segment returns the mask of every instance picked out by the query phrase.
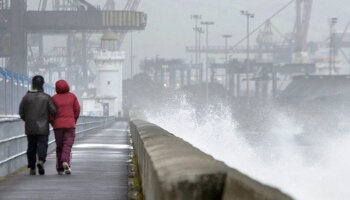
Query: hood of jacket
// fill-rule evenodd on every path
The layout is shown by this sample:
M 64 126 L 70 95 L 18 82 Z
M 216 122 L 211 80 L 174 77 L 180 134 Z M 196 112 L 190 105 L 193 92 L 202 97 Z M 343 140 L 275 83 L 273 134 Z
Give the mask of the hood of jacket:
M 60 80 L 58 81 L 57 81 L 55 85 L 56 91 L 57 94 L 61 94 L 64 93 L 69 92 L 70 89 L 68 83 L 64 80 Z

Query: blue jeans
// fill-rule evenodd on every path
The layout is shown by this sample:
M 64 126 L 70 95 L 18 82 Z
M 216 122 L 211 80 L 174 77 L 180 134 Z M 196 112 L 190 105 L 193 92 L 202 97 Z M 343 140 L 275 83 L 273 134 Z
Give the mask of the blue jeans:
M 36 160 L 36 156 L 38 156 L 38 160 L 45 162 L 46 161 L 48 146 L 48 135 L 27 135 L 27 139 L 28 143 L 27 150 L 28 168 L 33 169 L 35 169 Z

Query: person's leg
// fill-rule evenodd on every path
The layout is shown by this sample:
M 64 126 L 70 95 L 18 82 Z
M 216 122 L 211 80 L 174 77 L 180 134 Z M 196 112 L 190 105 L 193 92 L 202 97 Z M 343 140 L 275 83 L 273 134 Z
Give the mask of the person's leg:
M 43 162 L 44 164 L 46 161 L 48 146 L 48 137 L 50 136 L 46 135 L 41 135 L 39 136 L 38 137 L 37 144 L 37 148 L 38 160 Z
M 54 131 L 55 135 L 56 149 L 56 169 L 58 173 L 63 172 L 64 170 L 62 164 L 62 158 L 61 160 L 63 147 L 64 135 L 64 130 L 62 129 L 55 129 Z
M 71 161 L 71 153 L 72 147 L 74 143 L 75 137 L 75 129 L 73 128 L 71 129 L 65 129 L 64 138 L 62 154 L 61 160 L 62 158 L 62 162 L 67 162 L 69 165 Z
M 66 174 L 70 174 L 71 172 L 70 166 L 71 164 L 71 152 L 72 148 L 75 138 L 75 129 L 73 128 L 71 129 L 65 129 L 63 146 L 62 155 L 61 159 L 62 159 L 63 164 L 63 168 L 64 168 Z
M 38 135 L 37 146 L 38 161 L 37 164 L 38 170 L 40 175 L 45 175 L 44 164 L 46 161 L 48 146 L 48 135 L 40 135 L 39 137 Z
M 28 135 L 27 134 L 27 139 L 28 143 L 27 148 L 27 157 L 28 163 L 27 167 L 31 169 L 30 175 L 35 175 L 35 171 L 36 167 L 35 168 L 36 160 L 37 144 L 36 140 L 36 136 Z

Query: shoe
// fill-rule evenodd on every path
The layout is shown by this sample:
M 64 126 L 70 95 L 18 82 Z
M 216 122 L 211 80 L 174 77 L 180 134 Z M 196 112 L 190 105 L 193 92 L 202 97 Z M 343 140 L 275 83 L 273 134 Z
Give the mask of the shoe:
M 69 164 L 67 162 L 63 162 L 62 167 L 63 165 L 64 171 L 64 173 L 67 174 L 71 174 L 71 170 Z
M 63 175 L 65 173 L 62 171 L 57 171 L 58 176 L 59 175 Z
M 39 160 L 37 163 L 37 165 L 38 171 L 40 175 L 44 175 L 45 174 L 44 163 L 43 161 Z
M 30 170 L 29 174 L 32 175 L 36 175 L 36 170 L 34 169 L 30 169 Z

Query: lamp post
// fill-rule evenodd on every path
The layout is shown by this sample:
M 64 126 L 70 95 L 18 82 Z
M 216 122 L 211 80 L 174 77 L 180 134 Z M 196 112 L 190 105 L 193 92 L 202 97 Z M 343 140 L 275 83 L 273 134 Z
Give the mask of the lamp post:
M 229 34 L 225 34 L 221 36 L 224 38 L 225 42 L 225 59 L 226 71 L 225 75 L 226 73 L 225 80 L 225 85 L 228 89 L 227 73 L 228 74 L 227 72 L 228 66 L 227 67 L 228 63 L 228 39 L 232 37 L 233 36 Z
M 134 32 L 130 31 L 130 80 L 134 79 L 133 78 L 133 33 Z
M 202 49 L 201 44 L 201 36 L 204 32 L 203 28 L 201 27 L 200 27 L 197 29 L 198 33 L 198 48 L 199 50 L 198 55 L 198 59 L 200 65 L 201 63 L 201 47 Z
M 193 29 L 196 31 L 198 39 L 197 37 L 197 39 L 198 45 L 197 43 L 196 52 L 197 59 L 196 63 L 196 69 L 198 69 L 197 67 L 200 66 L 201 66 L 201 36 L 204 32 L 204 31 L 202 27 L 198 27 Z M 201 84 L 203 78 L 202 71 L 201 69 L 197 78 Z
M 249 81 L 250 63 L 250 37 L 249 39 L 250 33 L 250 26 L 249 28 L 250 22 L 250 18 L 254 18 L 255 17 L 254 14 L 249 12 L 250 11 L 245 10 L 241 10 L 241 14 L 245 16 L 246 17 L 247 29 L 247 44 L 246 55 L 246 59 L 247 67 L 246 65 L 247 70 L 246 77 L 247 81 L 246 85 L 247 87 L 247 91 L 246 95 L 248 99 L 249 96 Z
M 209 41 L 209 27 L 210 25 L 214 25 L 214 22 L 210 21 L 202 21 L 201 24 L 205 26 L 206 26 L 206 63 L 205 72 L 206 88 L 206 102 L 208 106 L 209 100 L 209 90 L 208 86 L 209 82 L 208 73 L 209 69 L 208 71 L 209 66 L 208 57 Z
M 201 15 L 196 14 L 192 14 L 194 15 L 191 15 L 191 20 L 192 18 L 195 22 L 195 25 L 194 29 L 195 33 L 195 63 L 197 66 L 198 62 L 198 39 L 199 41 L 198 33 L 197 28 L 198 30 L 198 22 L 201 18 Z
M 330 33 L 329 50 L 329 75 L 333 74 L 332 73 L 333 68 L 335 68 L 335 50 L 335 41 L 334 30 L 335 24 L 336 24 L 338 19 L 334 17 L 329 19 Z
M 229 34 L 225 34 L 221 36 L 224 38 L 225 42 L 225 64 L 228 64 L 228 39 L 232 37 L 233 36 Z

